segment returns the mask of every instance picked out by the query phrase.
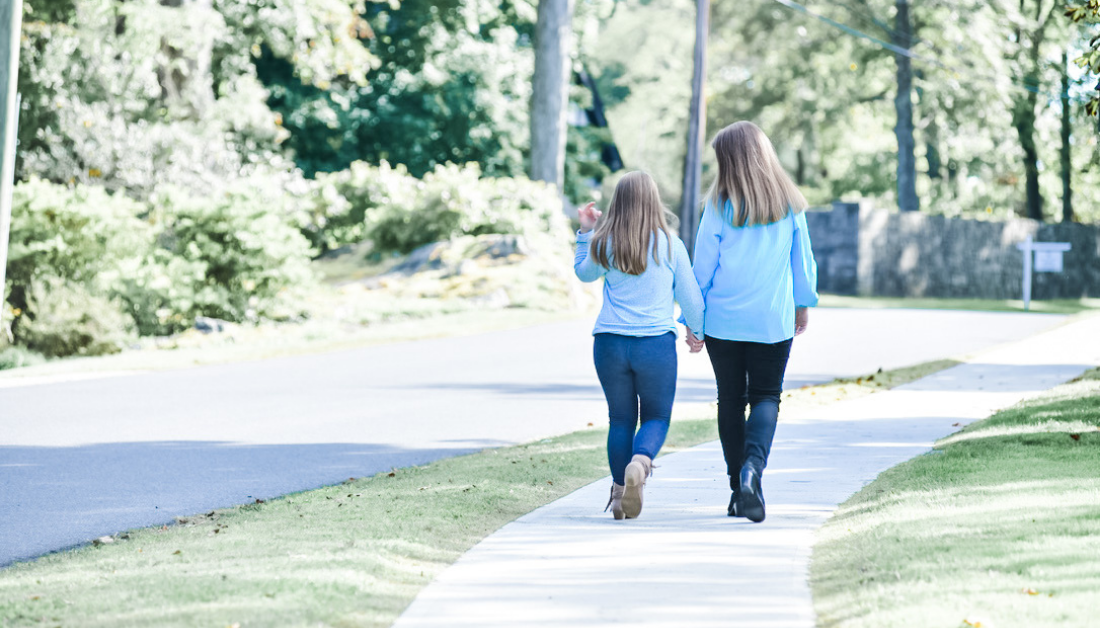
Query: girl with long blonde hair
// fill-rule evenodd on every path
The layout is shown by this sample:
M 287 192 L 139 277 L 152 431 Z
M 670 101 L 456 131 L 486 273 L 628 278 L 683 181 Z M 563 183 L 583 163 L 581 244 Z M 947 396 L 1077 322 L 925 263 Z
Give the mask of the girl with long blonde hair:
M 645 172 L 631 172 L 620 179 L 605 217 L 591 202 L 579 211 L 581 228 L 576 237 L 575 273 L 585 283 L 604 278 L 603 305 L 593 330 L 595 367 L 609 407 L 608 459 L 613 481 L 609 506 L 615 519 L 634 518 L 641 513 L 644 487 L 653 463 L 667 435 L 676 385 L 677 368 L 674 300 L 679 303 L 688 326 L 703 329 L 703 302 L 684 243 L 669 231 L 656 182 Z
M 718 175 L 706 199 L 695 244 L 694 272 L 705 301 L 704 340 L 699 342 L 691 333 L 687 339 L 694 353 L 705 345 L 715 373 L 718 389 L 718 427 L 732 492 L 727 514 L 758 522 L 766 518 L 761 479 L 775 434 L 784 373 L 794 337 L 807 329 L 807 308 L 817 304 L 816 271 L 805 214 L 806 200 L 784 170 L 769 139 L 757 125 L 743 120 L 721 130 L 712 141 L 718 164 Z M 752 407 L 746 420 L 745 403 Z

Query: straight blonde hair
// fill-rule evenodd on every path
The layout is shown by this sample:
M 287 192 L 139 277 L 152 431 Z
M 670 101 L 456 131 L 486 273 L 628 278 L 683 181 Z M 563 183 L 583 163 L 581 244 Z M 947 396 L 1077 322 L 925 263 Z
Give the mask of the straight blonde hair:
M 739 121 L 721 130 L 712 141 L 718 164 L 718 174 L 708 194 L 716 209 L 722 212 L 727 222 L 736 227 L 771 224 L 780 220 L 789 214 L 803 211 L 807 205 L 806 200 L 781 165 L 772 143 L 758 126 L 749 121 Z M 725 206 L 728 200 L 732 207 Z
M 606 268 L 614 268 L 631 275 L 639 275 L 646 271 L 649 251 L 651 247 L 654 263 L 660 263 L 656 238 L 659 233 L 664 233 L 671 252 L 671 236 L 665 217 L 665 208 L 661 200 L 657 184 L 649 174 L 639 171 L 627 173 L 617 184 L 609 208 L 596 227 L 593 239 L 592 254 L 595 261 Z

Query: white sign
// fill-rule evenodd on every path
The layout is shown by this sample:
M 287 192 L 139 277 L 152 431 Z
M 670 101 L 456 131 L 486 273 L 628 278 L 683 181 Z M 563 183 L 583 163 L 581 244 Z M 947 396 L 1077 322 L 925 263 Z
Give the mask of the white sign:
M 1063 252 L 1059 250 L 1035 250 L 1035 264 L 1034 268 L 1035 272 L 1052 272 L 1059 273 L 1063 272 Z
M 1071 250 L 1071 244 L 1054 242 L 1034 242 L 1030 235 L 1025 238 L 1023 243 L 1018 244 L 1017 248 L 1023 252 L 1023 277 L 1022 294 L 1025 310 L 1029 310 L 1032 288 L 1033 260 L 1034 259 L 1034 272 L 1063 272 L 1062 256 L 1064 252 Z

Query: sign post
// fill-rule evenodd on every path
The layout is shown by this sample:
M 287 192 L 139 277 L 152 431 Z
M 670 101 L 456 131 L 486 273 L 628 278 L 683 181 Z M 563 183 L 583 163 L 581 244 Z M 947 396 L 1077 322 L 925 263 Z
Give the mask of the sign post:
M 1032 288 L 1032 278 L 1033 272 L 1063 272 L 1063 254 L 1071 249 L 1071 243 L 1051 242 L 1034 242 L 1029 234 L 1023 243 L 1018 244 L 1017 248 L 1023 252 L 1023 278 L 1022 295 L 1025 311 L 1029 310 Z

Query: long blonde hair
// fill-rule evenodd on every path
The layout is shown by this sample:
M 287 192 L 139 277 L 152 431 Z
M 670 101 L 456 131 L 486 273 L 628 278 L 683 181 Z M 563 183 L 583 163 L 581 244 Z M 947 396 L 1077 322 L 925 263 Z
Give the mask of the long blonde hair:
M 614 267 L 623 272 L 632 275 L 640 275 L 646 270 L 648 254 L 652 245 L 654 263 L 661 263 L 656 242 L 657 234 L 663 232 L 671 246 L 671 235 L 665 219 L 665 208 L 661 201 L 658 187 L 651 176 L 641 170 L 627 173 L 617 184 L 609 207 L 597 226 L 593 237 L 592 252 L 594 261 L 607 268 Z
M 772 143 L 758 126 L 749 121 L 739 121 L 721 130 L 712 141 L 718 163 L 718 174 L 708 194 L 716 210 L 722 212 L 729 223 L 738 227 L 770 224 L 780 220 L 789 214 L 803 211 L 807 205 L 806 200 L 781 165 Z M 732 207 L 726 208 L 726 201 L 730 201 Z

